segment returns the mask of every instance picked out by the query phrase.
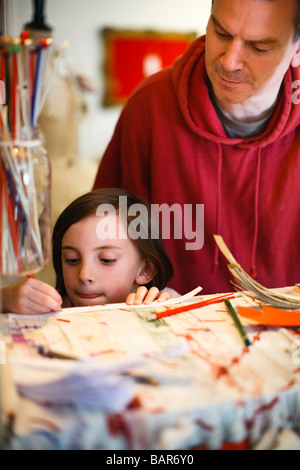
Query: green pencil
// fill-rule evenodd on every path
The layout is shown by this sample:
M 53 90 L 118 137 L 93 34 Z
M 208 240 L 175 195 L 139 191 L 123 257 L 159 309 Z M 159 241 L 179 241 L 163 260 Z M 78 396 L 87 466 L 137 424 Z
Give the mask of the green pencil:
M 243 340 L 246 346 L 250 346 L 252 344 L 251 343 L 241 323 L 235 310 L 230 301 L 231 300 L 225 299 L 224 301 L 229 312 L 237 328 L 240 333 Z

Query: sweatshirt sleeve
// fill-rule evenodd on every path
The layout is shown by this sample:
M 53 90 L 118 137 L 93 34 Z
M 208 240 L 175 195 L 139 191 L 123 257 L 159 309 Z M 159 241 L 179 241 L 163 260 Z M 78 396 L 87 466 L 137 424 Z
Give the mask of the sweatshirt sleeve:
M 94 189 L 101 187 L 118 187 L 129 191 L 136 195 L 148 200 L 149 196 L 150 180 L 150 152 L 149 125 L 146 118 L 147 114 L 143 106 L 143 99 L 142 102 L 134 96 L 129 99 L 122 112 L 118 121 L 111 140 L 104 154 L 99 166 L 94 185 Z

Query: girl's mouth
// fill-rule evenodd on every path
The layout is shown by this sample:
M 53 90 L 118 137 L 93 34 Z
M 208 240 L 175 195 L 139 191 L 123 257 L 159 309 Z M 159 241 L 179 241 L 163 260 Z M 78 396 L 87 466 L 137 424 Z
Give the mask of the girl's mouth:
M 100 297 L 103 294 L 79 294 L 77 295 L 81 298 L 92 299 Z

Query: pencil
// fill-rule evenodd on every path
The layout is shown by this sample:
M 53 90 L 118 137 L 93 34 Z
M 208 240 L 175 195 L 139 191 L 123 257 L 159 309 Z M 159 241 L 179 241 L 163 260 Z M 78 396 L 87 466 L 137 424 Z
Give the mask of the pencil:
M 194 309 L 199 308 L 217 303 L 224 301 L 226 299 L 230 299 L 235 297 L 239 294 L 233 293 L 231 294 L 226 294 L 204 300 L 190 304 L 177 307 L 161 312 L 155 313 L 149 317 L 149 320 L 155 320 L 173 315 Z
M 18 66 L 18 55 L 20 52 L 20 46 L 17 40 L 12 42 L 11 51 L 10 49 L 12 65 L 11 63 L 12 70 L 11 77 L 11 87 L 10 91 L 11 95 L 11 123 L 10 121 L 12 139 L 15 140 L 19 137 L 19 114 L 18 95 L 18 91 L 20 80 Z
M 47 349 L 42 346 L 38 348 L 38 353 L 43 356 L 51 358 L 63 359 L 76 360 L 80 359 L 79 357 L 70 353 L 66 353 L 52 349 Z
M 48 48 L 52 41 L 51 39 L 40 39 L 39 43 L 37 46 L 36 51 L 37 55 L 35 72 L 34 83 L 33 95 L 32 99 L 31 120 L 32 127 L 35 128 L 36 126 L 40 111 L 39 106 L 40 108 L 40 102 L 42 94 L 42 89 L 43 79 L 45 74 L 46 60 L 46 52 Z
M 228 299 L 224 299 L 224 301 L 229 312 L 231 316 L 231 317 L 235 324 L 246 346 L 250 346 L 252 344 L 251 343 L 240 321 L 236 312 L 231 303 L 229 299 L 227 298 Z

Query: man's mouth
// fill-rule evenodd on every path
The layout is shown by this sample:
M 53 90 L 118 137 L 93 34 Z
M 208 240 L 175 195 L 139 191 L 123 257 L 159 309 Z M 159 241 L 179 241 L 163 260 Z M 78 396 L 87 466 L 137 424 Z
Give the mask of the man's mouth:
M 240 85 L 244 82 L 240 81 L 229 80 L 221 76 L 220 75 L 220 79 L 221 83 L 222 83 L 226 86 L 231 87 L 235 87 Z

